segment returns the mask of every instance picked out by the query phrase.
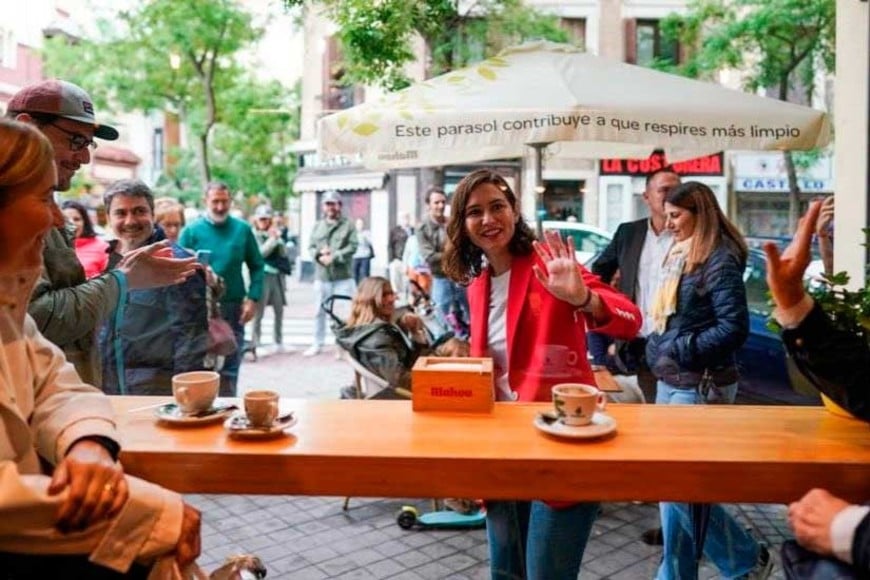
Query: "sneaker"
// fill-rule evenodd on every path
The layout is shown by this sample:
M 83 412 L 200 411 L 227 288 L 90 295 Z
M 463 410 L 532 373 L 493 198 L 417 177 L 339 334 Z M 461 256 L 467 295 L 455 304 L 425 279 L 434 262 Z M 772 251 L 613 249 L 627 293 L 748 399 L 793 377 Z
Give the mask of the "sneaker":
M 748 573 L 740 578 L 743 580 L 765 580 L 771 575 L 774 563 L 767 547 L 761 544 L 756 566 Z
M 662 528 L 659 527 L 646 530 L 641 535 L 641 541 L 646 544 L 652 546 L 659 546 L 663 545 L 663 539 Z
M 302 353 L 304 357 L 310 357 L 318 355 L 322 348 L 318 345 L 312 345 Z

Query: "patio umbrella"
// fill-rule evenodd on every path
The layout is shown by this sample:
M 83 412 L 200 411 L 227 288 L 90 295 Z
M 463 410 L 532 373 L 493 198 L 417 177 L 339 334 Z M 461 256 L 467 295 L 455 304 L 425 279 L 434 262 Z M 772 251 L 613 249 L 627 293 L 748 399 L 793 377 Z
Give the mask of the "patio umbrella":
M 645 158 L 655 149 L 663 149 L 668 160 L 679 161 L 729 149 L 758 150 L 809 149 L 826 145 L 831 137 L 828 117 L 822 111 L 729 89 L 713 83 L 698 81 L 587 54 L 572 46 L 547 42 L 532 42 L 508 49 L 480 63 L 418 83 L 381 98 L 322 118 L 319 122 L 319 144 L 322 154 L 361 154 L 365 166 L 376 169 L 445 165 L 495 159 L 522 157 L 526 145 L 534 146 L 539 156 L 545 145 L 560 141 L 560 147 L 576 156 L 594 158 Z

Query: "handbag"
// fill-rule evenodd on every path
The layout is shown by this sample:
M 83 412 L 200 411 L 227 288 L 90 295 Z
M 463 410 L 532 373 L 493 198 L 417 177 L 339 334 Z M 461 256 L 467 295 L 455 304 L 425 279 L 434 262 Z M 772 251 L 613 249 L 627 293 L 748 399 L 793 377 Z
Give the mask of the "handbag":
M 208 323 L 208 330 L 207 353 L 219 356 L 228 356 L 236 352 L 238 345 L 235 337 L 235 333 L 229 323 L 218 314 L 209 318 Z
M 264 259 L 265 264 L 266 264 L 285 275 L 292 275 L 292 266 L 288 257 L 283 252 L 275 251 Z
M 716 384 L 709 369 L 705 369 L 698 385 L 697 390 L 704 404 L 731 404 L 726 396 Z

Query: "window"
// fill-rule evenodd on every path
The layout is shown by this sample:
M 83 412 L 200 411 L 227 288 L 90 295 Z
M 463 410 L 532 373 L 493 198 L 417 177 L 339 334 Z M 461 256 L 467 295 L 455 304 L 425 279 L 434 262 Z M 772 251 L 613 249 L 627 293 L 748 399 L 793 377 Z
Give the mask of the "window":
M 652 66 L 654 62 L 664 60 L 677 65 L 680 61 L 680 48 L 678 42 L 665 38 L 661 29 L 659 20 L 649 19 L 626 20 L 626 62 L 645 66 Z
M 163 172 L 164 168 L 164 140 L 163 129 L 159 127 L 153 128 L 152 143 L 152 166 L 154 174 L 157 175 Z
M 16 58 L 17 44 L 15 41 L 13 31 L 9 29 L 0 28 L 0 66 L 7 68 L 15 68 L 16 64 Z
M 350 108 L 359 102 L 356 87 L 346 85 L 345 70 L 343 65 L 340 47 L 336 38 L 330 37 L 326 42 L 323 58 L 324 69 L 322 95 L 323 108 L 328 112 Z
M 560 25 L 568 34 L 570 43 L 584 50 L 586 49 L 586 21 L 582 18 L 562 18 L 560 21 Z

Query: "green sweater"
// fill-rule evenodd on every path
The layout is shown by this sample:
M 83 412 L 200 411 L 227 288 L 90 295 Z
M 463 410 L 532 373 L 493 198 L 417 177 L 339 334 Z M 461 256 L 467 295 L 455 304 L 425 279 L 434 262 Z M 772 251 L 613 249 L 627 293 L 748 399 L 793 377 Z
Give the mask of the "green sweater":
M 261 299 L 264 273 L 264 262 L 255 238 L 250 226 L 242 220 L 229 216 L 223 224 L 216 224 L 204 217 L 200 218 L 188 225 L 182 230 L 179 240 L 179 245 L 192 251 L 201 250 L 211 250 L 210 265 L 214 271 L 224 279 L 226 290 L 220 301 L 229 303 L 242 302 L 245 297 L 257 301 Z M 250 276 L 250 287 L 246 294 L 242 271 L 242 263 L 247 265 Z

